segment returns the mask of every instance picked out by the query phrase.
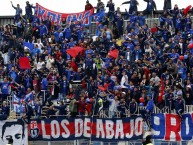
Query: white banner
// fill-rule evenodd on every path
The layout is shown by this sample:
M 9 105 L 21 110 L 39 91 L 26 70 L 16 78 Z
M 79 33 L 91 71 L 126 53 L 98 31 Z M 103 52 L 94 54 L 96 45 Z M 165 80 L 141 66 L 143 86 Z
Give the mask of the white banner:
M 8 142 L 7 138 L 12 138 L 13 140 L 13 144 L 11 145 L 28 145 L 28 134 L 27 125 L 21 120 L 7 120 L 5 121 L 0 121 L 0 145 L 4 145 L 8 144 Z

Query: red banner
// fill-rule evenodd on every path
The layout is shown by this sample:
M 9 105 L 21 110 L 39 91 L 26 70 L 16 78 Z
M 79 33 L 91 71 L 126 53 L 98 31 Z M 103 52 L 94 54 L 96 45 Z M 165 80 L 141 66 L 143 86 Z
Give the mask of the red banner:
M 57 22 L 61 22 L 62 19 L 66 19 L 67 22 L 69 22 L 73 20 L 74 21 L 80 21 L 85 24 L 90 22 L 89 21 L 90 16 L 92 16 L 94 12 L 94 8 L 88 11 L 85 11 L 77 13 L 62 13 L 53 11 L 43 7 L 44 6 L 42 6 L 38 4 L 36 4 L 36 7 L 37 15 L 40 19 L 44 20 L 47 16 L 51 18 L 52 21 Z

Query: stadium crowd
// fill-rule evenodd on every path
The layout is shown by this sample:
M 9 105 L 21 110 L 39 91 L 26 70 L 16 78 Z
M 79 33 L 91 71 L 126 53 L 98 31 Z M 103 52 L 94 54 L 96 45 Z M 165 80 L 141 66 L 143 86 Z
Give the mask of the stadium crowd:
M 125 16 L 122 15 L 119 7 L 115 10 L 115 4 L 110 0 L 106 5 L 100 0 L 98 0 L 98 4 L 95 8 L 97 12 L 101 12 L 108 6 L 109 10 L 101 21 L 96 23 L 96 33 L 94 38 L 90 33 L 88 28 L 83 26 L 80 22 L 69 22 L 68 24 L 64 18 L 60 24 L 51 22 L 48 16 L 45 21 L 41 21 L 33 10 L 35 7 L 26 1 L 25 13 L 24 17 L 22 11 L 18 3 L 16 7 L 12 4 L 16 12 L 14 19 L 14 24 L 9 24 L 1 26 L 0 33 L 1 44 L 0 55 L 0 93 L 2 104 L 1 119 L 6 119 L 9 115 L 9 106 L 6 99 L 8 95 L 16 96 L 20 101 L 15 103 L 20 106 L 17 113 L 28 119 L 32 117 L 38 118 L 42 116 L 42 108 L 49 108 L 44 116 L 51 117 L 55 117 L 63 115 L 70 115 L 74 117 L 88 115 L 86 116 L 99 115 L 102 110 L 107 116 L 111 118 L 116 116 L 118 111 L 121 117 L 125 117 L 128 109 L 130 116 L 138 114 L 138 106 L 146 106 L 145 110 L 140 111 L 143 117 L 150 116 L 154 109 L 154 105 L 160 109 L 168 107 L 169 111 L 175 109 L 180 116 L 184 113 L 185 105 L 193 105 L 193 95 L 192 91 L 193 87 L 193 49 L 189 48 L 193 40 L 192 21 L 190 17 L 190 13 L 186 14 L 176 6 L 171 9 L 171 4 L 164 5 L 164 12 L 159 16 L 160 25 L 155 23 L 153 28 L 149 28 L 145 20 L 147 13 L 152 14 L 156 8 L 156 3 L 152 0 L 145 0 L 147 3 L 147 8 L 142 12 L 137 11 L 138 2 L 135 0 L 130 0 L 130 7 Z M 31 69 L 21 69 L 19 65 L 19 57 L 28 57 L 30 61 Z M 70 56 L 66 50 L 70 49 L 76 47 L 80 47 L 84 49 L 75 57 Z M 33 43 L 34 47 L 32 51 L 23 44 L 26 42 Z M 93 9 L 93 7 L 87 0 L 85 10 Z M 113 52 L 116 53 L 118 49 L 118 57 L 109 54 Z M 128 20 L 125 30 L 124 27 L 124 20 Z M 58 103 L 53 103 L 56 99 Z M 117 43 L 121 41 L 121 45 Z

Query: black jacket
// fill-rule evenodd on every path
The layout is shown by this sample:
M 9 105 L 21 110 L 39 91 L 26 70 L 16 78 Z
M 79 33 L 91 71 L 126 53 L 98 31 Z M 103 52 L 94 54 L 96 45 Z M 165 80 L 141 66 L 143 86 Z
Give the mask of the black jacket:
M 165 11 L 169 9 L 171 9 L 171 0 L 164 0 L 164 5 L 163 10 Z

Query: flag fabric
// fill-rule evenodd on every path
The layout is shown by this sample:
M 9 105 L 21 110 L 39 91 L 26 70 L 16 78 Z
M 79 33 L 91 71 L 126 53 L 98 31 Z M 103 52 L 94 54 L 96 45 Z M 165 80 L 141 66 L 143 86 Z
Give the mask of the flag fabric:
M 20 113 L 20 98 L 18 98 L 14 93 L 12 96 L 13 104 L 13 108 L 14 112 L 19 113 Z
M 183 15 L 187 15 L 189 10 L 190 10 L 192 6 L 190 5 L 186 7 L 183 12 Z
M 93 16 L 89 16 L 91 17 L 90 19 L 91 21 L 93 17 L 94 21 L 99 22 L 101 22 L 103 19 L 105 15 L 105 11 L 103 11 L 98 13 L 91 15 Z
M 19 63 L 20 69 L 30 69 L 31 68 L 29 58 L 27 57 L 20 57 L 19 59 Z
M 116 49 L 114 50 L 109 51 L 108 55 L 114 58 L 118 58 L 118 53 L 120 52 Z
M 107 90 L 109 85 L 111 84 L 109 83 L 110 84 L 106 84 L 108 83 L 104 84 L 104 86 L 100 86 L 99 84 L 98 89 L 102 91 L 106 91 Z
M 159 30 L 157 28 L 151 28 L 151 33 L 155 33 Z
M 160 85 L 161 83 L 159 90 L 158 101 L 160 104 L 163 100 L 164 91 L 165 91 L 163 78 L 161 78 Z
M 34 96 L 32 92 L 30 93 L 29 93 L 26 95 L 25 96 L 24 101 L 27 102 L 32 102 L 34 100 Z
M 74 58 L 84 49 L 81 47 L 76 46 L 72 48 L 66 50 L 67 53 Z
M 31 52 L 34 48 L 34 44 L 33 43 L 25 42 L 24 41 L 23 46 L 29 48 L 29 49 Z
M 94 8 L 93 8 L 89 10 L 77 13 L 66 13 L 56 12 L 52 10 L 50 10 L 44 7 L 37 3 L 36 5 L 37 15 L 39 19 L 43 20 L 48 16 L 49 16 L 52 23 L 59 23 L 63 20 L 61 19 L 66 19 L 67 22 L 71 22 L 72 20 L 75 21 L 81 21 L 83 25 L 88 25 L 90 24 L 86 24 L 92 22 L 88 19 L 90 19 L 90 16 L 92 16 L 94 12 Z
M 122 39 L 119 40 L 115 43 L 119 46 L 121 46 L 123 41 Z

